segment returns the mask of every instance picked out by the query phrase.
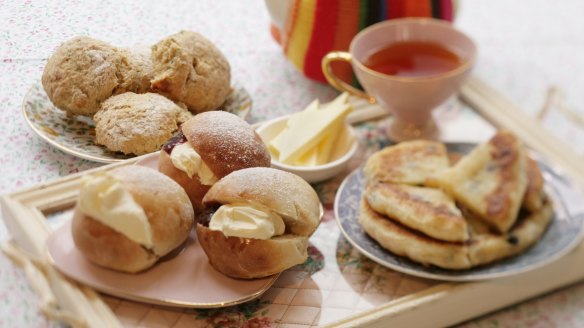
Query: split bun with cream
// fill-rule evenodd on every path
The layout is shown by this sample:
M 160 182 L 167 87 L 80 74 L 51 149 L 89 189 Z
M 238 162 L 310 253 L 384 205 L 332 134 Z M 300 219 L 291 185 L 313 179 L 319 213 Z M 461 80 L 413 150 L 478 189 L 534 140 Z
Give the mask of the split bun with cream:
M 278 273 L 295 265 L 303 263 L 307 258 L 308 237 L 316 230 L 321 218 L 319 198 L 313 188 L 301 178 L 293 174 L 275 169 L 258 167 L 239 170 L 226 176 L 213 185 L 203 199 L 205 210 L 198 218 L 196 229 L 199 242 L 209 259 L 212 266 L 219 271 L 231 277 L 249 279 L 269 276 Z
M 184 188 L 197 212 L 202 208 L 203 197 L 215 182 L 234 171 L 252 167 L 269 167 L 271 159 L 269 152 L 262 140 L 248 123 L 234 114 L 221 111 L 212 111 L 198 114 L 184 123 L 180 128 L 180 132 L 168 141 L 161 150 L 159 160 L 159 171 L 170 177 Z
M 175 181 L 156 171 L 142 166 L 124 166 L 102 173 L 88 175 L 83 178 L 78 201 L 74 211 L 72 226 L 72 234 L 75 245 L 88 260 L 100 266 L 120 271 L 134 273 L 147 269 L 153 265 L 162 257 L 183 246 L 192 228 L 194 221 L 194 211 L 186 193 Z

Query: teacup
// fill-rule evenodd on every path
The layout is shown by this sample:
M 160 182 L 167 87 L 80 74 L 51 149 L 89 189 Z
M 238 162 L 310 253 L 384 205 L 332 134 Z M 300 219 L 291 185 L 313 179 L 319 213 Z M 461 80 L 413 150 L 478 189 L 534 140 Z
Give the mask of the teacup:
M 388 132 L 391 138 L 398 141 L 420 138 L 436 139 L 439 134 L 431 112 L 452 96 L 457 93 L 474 64 L 476 56 L 476 46 L 470 38 L 449 23 L 440 20 L 424 18 L 407 18 L 390 20 L 373 25 L 363 30 L 354 37 L 350 45 L 349 52 L 338 51 L 329 53 L 322 59 L 322 69 L 329 83 L 340 91 L 346 91 L 352 94 L 366 99 L 372 103 L 377 103 L 395 116 Z M 365 65 L 366 60 L 374 53 L 383 48 L 402 42 L 423 42 L 437 45 L 458 57 L 458 64 L 450 70 L 437 74 L 414 76 L 389 75 L 372 69 Z M 366 92 L 361 91 L 344 82 L 334 75 L 331 65 L 332 61 L 343 61 L 350 62 L 358 80 Z

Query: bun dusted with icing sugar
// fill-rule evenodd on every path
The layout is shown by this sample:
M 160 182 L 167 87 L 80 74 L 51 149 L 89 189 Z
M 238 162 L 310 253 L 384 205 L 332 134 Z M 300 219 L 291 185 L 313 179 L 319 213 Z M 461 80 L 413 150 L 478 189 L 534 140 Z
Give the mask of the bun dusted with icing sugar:
M 155 170 L 140 166 L 124 166 L 110 171 L 104 174 L 88 177 L 94 180 L 84 180 L 80 193 L 79 200 L 75 208 L 72 226 L 72 234 L 75 245 L 88 260 L 100 266 L 120 271 L 134 273 L 144 270 L 152 266 L 157 260 L 182 246 L 188 237 L 194 222 L 194 214 L 193 209 L 185 192 L 177 183 Z M 137 204 L 143 211 L 147 219 L 147 223 L 151 232 L 151 245 L 146 246 L 137 242 L 117 228 L 111 226 L 86 211 L 85 203 L 89 203 L 95 208 L 100 208 L 118 206 L 128 206 L 128 203 Z M 101 179 L 109 184 L 100 183 L 96 189 L 101 193 L 117 194 L 124 193 L 126 198 L 117 197 L 113 203 L 112 198 L 104 200 L 99 200 L 97 195 L 88 194 L 88 190 L 96 179 Z M 127 219 L 118 214 L 111 217 L 112 221 Z M 124 212 L 118 210 L 114 213 Z
M 202 199 L 213 183 L 234 171 L 252 167 L 269 167 L 271 159 L 268 149 L 250 125 L 236 115 L 221 111 L 212 111 L 199 114 L 184 123 L 181 127 L 181 133 L 171 139 L 164 145 L 159 158 L 159 171 L 170 177 L 181 185 L 187 193 L 196 211 L 202 208 Z M 196 152 L 206 167 L 207 175 L 211 174 L 214 179 L 206 179 L 212 181 L 204 181 L 196 172 L 190 176 L 187 172 L 178 168 L 172 157 L 175 150 L 186 142 Z M 183 163 L 189 164 L 190 159 L 184 159 Z
M 207 214 L 200 218 L 196 228 L 199 241 L 214 268 L 231 277 L 248 279 L 268 276 L 278 273 L 295 265 L 303 263 L 307 258 L 308 237 L 316 230 L 321 218 L 319 198 L 313 188 L 301 178 L 293 174 L 275 169 L 258 167 L 235 171 L 214 184 L 203 199 Z M 241 206 L 249 205 L 266 211 L 281 217 L 285 227 L 283 234 L 273 236 L 268 239 L 247 238 L 235 236 L 226 236 L 223 231 L 214 230 L 210 228 L 214 210 L 218 213 L 222 206 L 235 204 Z

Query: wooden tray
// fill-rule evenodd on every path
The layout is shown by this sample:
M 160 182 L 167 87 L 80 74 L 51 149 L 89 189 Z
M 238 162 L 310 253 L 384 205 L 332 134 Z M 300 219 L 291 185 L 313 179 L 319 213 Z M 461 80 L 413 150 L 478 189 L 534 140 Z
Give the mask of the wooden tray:
M 324 325 L 337 326 L 443 326 L 455 324 L 563 286 L 584 279 L 584 244 L 556 262 L 530 272 L 507 278 L 471 283 L 444 283 L 407 276 L 379 266 L 361 255 L 341 236 L 332 212 L 333 195 L 343 177 L 315 186 L 325 206 L 325 216 L 321 225 L 311 240 L 309 251 L 310 257 L 306 263 L 285 272 L 268 292 L 259 299 L 242 305 L 217 310 L 173 309 L 142 304 L 101 295 L 66 278 L 46 263 L 45 241 L 52 229 L 50 222 L 67 218 L 77 195 L 80 175 L 93 171 L 109 170 L 114 167 L 133 164 L 137 158 L 62 178 L 30 189 L 1 197 L 3 219 L 13 239 L 11 243 L 3 246 L 4 251 L 25 270 L 33 287 L 41 294 L 41 310 L 52 318 L 65 321 L 75 326 L 106 327 L 137 326 L 185 327 L 212 326 L 237 327 L 249 322 L 261 327 L 294 325 L 307 327 Z M 472 77 L 463 87 L 461 99 L 494 125 L 514 131 L 527 144 L 553 165 L 562 169 L 564 174 L 580 185 L 584 185 L 584 171 L 569 148 L 543 129 L 536 120 L 529 117 L 479 80 Z M 366 130 L 369 151 L 374 150 L 379 141 Z

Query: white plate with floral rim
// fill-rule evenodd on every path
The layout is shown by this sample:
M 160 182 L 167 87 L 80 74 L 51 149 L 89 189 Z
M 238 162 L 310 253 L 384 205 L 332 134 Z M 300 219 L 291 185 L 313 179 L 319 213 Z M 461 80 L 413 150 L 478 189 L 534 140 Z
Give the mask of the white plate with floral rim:
M 497 278 L 518 274 L 532 270 L 548 264 L 558 259 L 569 252 L 582 241 L 584 226 L 584 214 L 580 205 L 583 196 L 578 187 L 540 159 L 539 164 L 546 183 L 546 192 L 554 204 L 554 217 L 546 231 L 537 243 L 521 254 L 501 260 L 491 264 L 480 266 L 466 270 L 448 270 L 433 266 L 426 266 L 389 252 L 367 234 L 362 228 L 358 222 L 360 202 L 365 184 L 365 177 L 362 167 L 355 170 L 343 181 L 337 193 L 334 204 L 335 215 L 340 229 L 349 242 L 363 254 L 374 261 L 384 266 L 397 271 L 419 277 L 447 281 L 473 281 Z M 446 145 L 451 152 L 467 153 L 476 145 L 465 143 L 452 143 Z
M 105 147 L 95 144 L 95 125 L 91 117 L 69 115 L 65 112 L 55 107 L 49 99 L 39 81 L 31 86 L 24 98 L 22 108 L 23 114 L 27 123 L 38 136 L 53 146 L 67 153 L 80 158 L 103 163 L 111 163 L 121 161 L 136 156 L 110 151 Z M 252 106 L 251 96 L 244 87 L 236 83 L 232 87 L 231 93 L 221 109 L 237 115 L 246 120 Z

